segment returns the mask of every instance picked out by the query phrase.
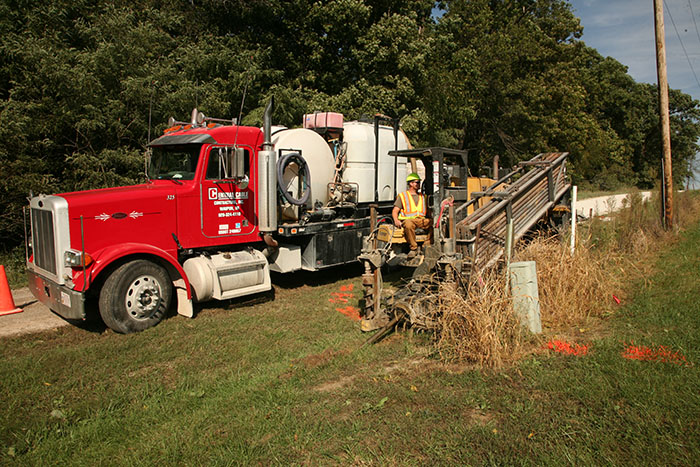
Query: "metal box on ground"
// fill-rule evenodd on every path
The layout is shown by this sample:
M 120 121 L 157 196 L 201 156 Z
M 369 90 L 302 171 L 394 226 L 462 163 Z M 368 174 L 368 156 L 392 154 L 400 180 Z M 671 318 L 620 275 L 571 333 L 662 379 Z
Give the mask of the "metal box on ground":
M 540 313 L 536 267 L 535 261 L 523 261 L 521 262 L 512 262 L 509 267 L 511 289 L 513 297 L 513 305 L 516 315 L 520 318 L 521 324 L 532 332 L 537 334 L 542 332 Z

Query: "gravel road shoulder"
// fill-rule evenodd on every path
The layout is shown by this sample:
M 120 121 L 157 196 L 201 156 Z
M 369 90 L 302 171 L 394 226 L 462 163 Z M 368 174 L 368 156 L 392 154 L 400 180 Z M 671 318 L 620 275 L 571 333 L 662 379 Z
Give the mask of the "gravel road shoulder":
M 46 307 L 37 301 L 30 292 L 27 287 L 11 291 L 16 306 L 23 309 L 22 312 L 9 315 L 0 316 L 0 337 L 6 337 L 32 333 L 54 329 L 64 326 L 70 325 L 70 323 L 53 313 Z

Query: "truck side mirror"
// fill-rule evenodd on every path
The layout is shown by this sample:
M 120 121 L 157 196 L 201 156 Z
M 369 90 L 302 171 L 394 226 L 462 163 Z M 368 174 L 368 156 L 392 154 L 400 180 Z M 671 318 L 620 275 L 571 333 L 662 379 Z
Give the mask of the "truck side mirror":
M 245 152 L 243 148 L 234 148 L 230 153 L 232 160 L 229 166 L 232 168 L 232 177 L 238 179 L 245 177 Z
M 219 148 L 219 165 L 223 168 L 222 179 L 232 180 L 238 185 L 239 189 L 245 189 L 248 184 L 248 178 L 245 171 L 246 163 L 246 153 L 244 148 L 234 148 L 229 147 L 225 148 Z
M 234 148 L 234 161 L 232 167 L 234 167 L 234 175 L 238 189 L 245 190 L 248 186 L 249 182 L 249 178 L 246 172 L 246 152 L 244 148 Z
M 244 159 L 245 155 L 243 148 L 219 148 L 219 156 L 220 162 L 224 168 L 223 178 L 228 179 L 237 179 L 245 176 L 245 163 Z
M 229 156 L 229 148 L 219 147 L 218 150 L 218 172 L 211 172 L 210 176 L 216 179 L 225 179 L 229 178 L 230 167 Z M 210 170 L 217 170 L 213 167 L 210 167 Z M 213 160 L 210 160 L 210 166 L 213 162 Z

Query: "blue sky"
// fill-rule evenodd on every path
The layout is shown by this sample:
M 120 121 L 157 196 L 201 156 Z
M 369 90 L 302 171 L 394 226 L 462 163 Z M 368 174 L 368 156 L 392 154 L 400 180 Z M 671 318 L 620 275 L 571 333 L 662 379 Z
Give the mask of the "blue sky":
M 579 17 L 584 28 L 582 39 L 587 45 L 596 49 L 601 55 L 613 57 L 628 67 L 628 73 L 638 82 L 657 83 L 653 0 L 569 0 L 574 9 L 574 14 Z M 668 81 L 671 88 L 678 89 L 700 101 L 700 25 L 700 0 L 664 0 L 664 22 Z M 690 183 L 690 188 L 697 189 L 700 185 L 700 159 L 696 156 L 693 179 Z
M 587 45 L 596 49 L 604 56 L 611 56 L 628 67 L 628 73 L 638 82 L 657 83 L 654 37 L 653 0 L 569 0 L 574 9 L 574 14 L 579 17 L 584 28 L 583 40 Z M 664 0 L 664 16 L 668 79 L 671 88 L 679 89 L 700 101 L 700 85 L 695 75 L 700 76 L 700 0 Z

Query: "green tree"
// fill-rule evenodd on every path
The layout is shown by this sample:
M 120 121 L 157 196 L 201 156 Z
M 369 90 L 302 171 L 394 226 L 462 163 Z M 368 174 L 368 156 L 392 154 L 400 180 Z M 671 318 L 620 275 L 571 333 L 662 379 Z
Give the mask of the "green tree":
M 610 188 L 620 183 L 650 187 L 659 177 L 660 148 L 655 86 L 636 83 L 618 61 L 600 56 L 580 40 L 582 29 L 569 4 L 562 0 L 351 0 L 199 0 L 186 2 L 79 0 L 0 1 L 0 247 L 10 247 L 22 241 L 22 208 L 30 191 L 48 193 L 135 183 L 143 168 L 142 152 L 149 136 L 156 137 L 171 115 L 183 119 L 195 106 L 208 115 L 231 118 L 243 113 L 243 124 L 261 125 L 264 105 L 272 95 L 278 99 L 274 122 L 290 126 L 300 125 L 302 114 L 319 110 L 342 111 L 349 119 L 377 113 L 399 118 L 414 145 L 440 145 L 472 149 L 471 166 L 476 170 L 497 153 L 507 166 L 543 151 L 571 151 L 571 173 L 576 181 Z M 672 139 L 675 178 L 683 179 L 698 148 L 700 111 L 698 101 L 671 89 Z M 432 16 L 436 4 L 443 14 Z

